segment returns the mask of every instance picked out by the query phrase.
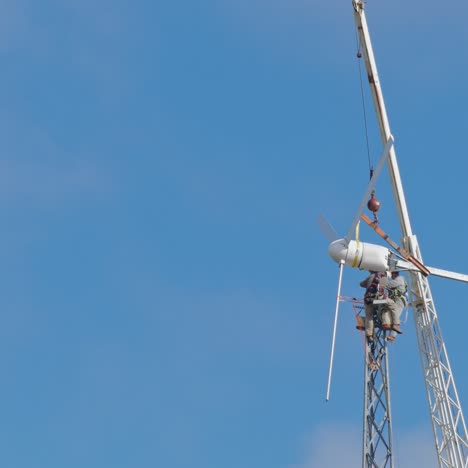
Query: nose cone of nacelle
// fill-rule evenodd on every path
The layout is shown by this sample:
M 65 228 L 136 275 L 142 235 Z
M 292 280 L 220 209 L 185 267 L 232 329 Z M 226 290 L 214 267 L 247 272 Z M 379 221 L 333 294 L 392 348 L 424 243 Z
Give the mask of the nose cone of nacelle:
M 329 255 L 336 263 L 345 262 L 348 250 L 348 248 L 344 240 L 345 239 L 338 239 L 329 244 L 328 251 Z

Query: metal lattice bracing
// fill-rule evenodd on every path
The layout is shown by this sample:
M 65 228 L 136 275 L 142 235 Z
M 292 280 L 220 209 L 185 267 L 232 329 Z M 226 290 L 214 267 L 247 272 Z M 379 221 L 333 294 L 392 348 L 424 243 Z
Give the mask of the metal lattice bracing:
M 362 335 L 364 346 L 364 400 L 363 423 L 363 440 L 362 463 L 363 468 L 393 468 L 392 430 L 391 415 L 389 358 L 386 337 L 386 332 L 381 329 L 381 317 L 377 308 L 374 317 L 375 330 L 373 343 L 367 343 L 363 330 Z M 364 308 L 363 301 L 358 299 L 343 296 L 339 299 L 344 302 L 351 302 L 356 316 L 357 328 L 364 330 L 364 317 L 362 317 Z
M 439 467 L 468 468 L 468 441 L 465 422 L 447 352 L 440 328 L 436 310 L 430 289 L 428 279 L 418 272 L 412 271 L 408 273 L 411 302 L 424 380 L 433 429 Z M 365 61 L 368 78 L 382 141 L 384 146 L 391 135 L 390 127 L 368 29 L 363 0 L 353 0 L 354 14 L 357 32 Z M 403 245 L 413 257 L 422 262 L 422 258 L 416 238 L 413 234 L 394 147 L 392 147 L 389 154 L 388 163 L 389 175 L 401 229 Z
M 416 332 L 428 402 L 433 429 L 436 448 L 440 467 L 463 468 L 468 468 L 468 440 L 465 422 L 455 383 L 441 331 L 435 306 L 427 278 L 417 272 L 413 272 L 408 275 L 410 286 L 411 305 L 416 328 Z M 402 240 L 415 257 L 422 260 L 415 235 Z
M 364 402 L 363 445 L 363 452 L 362 456 L 363 468 L 393 468 L 392 447 L 392 441 L 390 401 L 389 368 L 387 348 L 384 331 L 377 329 L 374 338 L 374 342 L 368 345 L 366 350 L 365 369 Z

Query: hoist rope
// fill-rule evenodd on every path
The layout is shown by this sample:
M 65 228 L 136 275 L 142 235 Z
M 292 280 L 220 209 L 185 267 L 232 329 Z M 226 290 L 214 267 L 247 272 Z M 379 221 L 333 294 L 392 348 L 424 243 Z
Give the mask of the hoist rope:
M 365 101 L 363 83 L 362 77 L 361 62 L 359 54 L 361 49 L 359 39 L 356 31 L 357 54 L 358 60 L 358 64 L 360 83 L 361 96 L 363 113 L 364 126 L 365 130 L 366 143 L 368 163 L 370 173 L 372 174 L 372 168 L 370 156 L 369 139 L 368 132 L 367 117 Z

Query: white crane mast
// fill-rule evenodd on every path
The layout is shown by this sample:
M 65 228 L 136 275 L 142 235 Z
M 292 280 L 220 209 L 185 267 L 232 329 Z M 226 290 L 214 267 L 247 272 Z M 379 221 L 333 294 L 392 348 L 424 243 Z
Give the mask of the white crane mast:
M 468 468 L 468 441 L 466 427 L 445 344 L 443 340 L 435 306 L 427 277 L 416 271 L 408 271 L 408 277 L 411 306 L 415 323 L 416 332 L 433 431 L 439 467 Z M 383 144 L 387 142 L 391 133 L 366 20 L 363 0 L 353 0 L 355 21 L 365 61 L 370 86 Z M 422 258 L 416 237 L 412 232 L 411 225 L 402 185 L 394 148 L 392 147 L 389 154 L 388 167 L 402 234 L 402 243 L 409 253 L 422 262 Z

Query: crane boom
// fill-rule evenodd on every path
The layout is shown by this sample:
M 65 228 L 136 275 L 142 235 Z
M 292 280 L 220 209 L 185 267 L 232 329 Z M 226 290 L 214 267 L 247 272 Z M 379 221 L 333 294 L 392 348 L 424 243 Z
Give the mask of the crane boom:
M 409 271 L 408 279 L 412 308 L 421 362 L 439 466 L 455 468 L 468 468 L 468 440 L 465 422 L 446 348 L 442 335 L 434 302 L 427 277 L 416 271 Z M 355 22 L 365 61 L 370 87 L 383 144 L 387 142 L 391 132 L 367 24 L 363 0 L 353 0 Z M 403 246 L 413 257 L 422 263 L 422 257 L 416 236 L 413 234 L 394 147 L 392 146 L 388 159 L 388 168 L 401 229 Z M 363 466 L 378 466 L 366 464 L 366 453 L 363 453 Z

